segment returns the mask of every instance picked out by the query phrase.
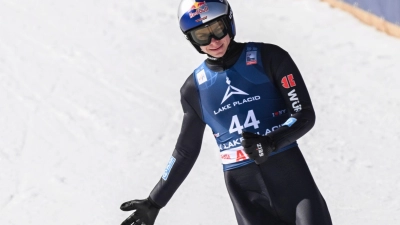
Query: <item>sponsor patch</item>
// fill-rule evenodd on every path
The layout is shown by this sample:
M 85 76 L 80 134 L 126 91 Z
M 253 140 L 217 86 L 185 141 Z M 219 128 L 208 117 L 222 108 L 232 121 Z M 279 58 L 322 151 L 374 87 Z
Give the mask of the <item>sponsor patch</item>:
M 207 16 L 203 17 L 194 21 L 199 22 L 200 22 L 207 19 Z
M 229 164 L 238 162 L 249 159 L 248 155 L 247 155 L 243 149 L 243 147 L 237 147 L 239 148 L 235 148 L 228 150 L 227 150 L 220 152 L 220 156 L 222 161 L 222 164 Z
M 290 118 L 283 124 L 282 125 L 282 126 L 286 126 L 290 127 L 298 120 L 295 118 Z
M 188 10 L 190 18 L 192 18 L 196 16 L 202 14 L 200 13 L 205 13 L 209 11 L 209 9 L 205 1 L 201 2 L 195 2 L 189 10 Z
M 259 154 L 260 157 L 263 157 L 264 155 L 262 145 L 263 144 L 259 143 L 257 145 L 257 150 Z
M 286 109 L 282 110 L 272 113 L 272 116 L 275 117 L 279 116 L 286 113 Z
M 196 74 L 196 77 L 198 81 L 199 86 L 200 85 L 206 82 L 207 81 L 207 77 L 205 72 L 204 69 L 202 70 Z
M 295 112 L 300 112 L 302 110 L 302 106 L 301 105 L 295 89 L 294 89 L 288 93 L 289 98 L 290 96 L 290 100 L 292 103 L 292 107 Z
M 247 51 L 246 54 L 246 65 L 252 65 L 257 64 L 257 51 Z
M 165 170 L 164 175 L 163 173 L 162 179 L 166 181 L 173 166 L 176 160 L 172 155 Z
M 188 11 L 189 12 L 194 11 L 192 10 L 196 10 L 201 7 L 207 4 L 206 3 L 205 1 L 201 2 L 195 2 Z
M 282 78 L 281 82 L 283 87 L 287 89 L 289 89 L 291 87 L 295 87 L 296 85 L 295 80 L 294 82 L 294 78 L 292 74 L 290 74 Z

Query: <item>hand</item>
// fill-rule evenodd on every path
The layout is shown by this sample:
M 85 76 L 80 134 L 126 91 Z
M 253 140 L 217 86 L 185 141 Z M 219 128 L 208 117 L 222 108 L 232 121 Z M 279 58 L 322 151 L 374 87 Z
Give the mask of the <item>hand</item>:
M 120 209 L 124 211 L 137 210 L 131 214 L 125 221 L 123 221 L 121 225 L 153 225 L 161 207 L 158 207 L 149 197 L 148 199 L 138 200 L 134 200 L 126 202 L 121 205 Z
M 256 164 L 260 164 L 264 163 L 267 159 L 270 153 L 275 150 L 275 148 L 272 139 L 268 136 L 263 136 L 248 132 L 243 132 L 242 135 L 243 138 L 242 145 L 244 147 L 244 151 L 246 152 L 248 156 L 256 162 Z

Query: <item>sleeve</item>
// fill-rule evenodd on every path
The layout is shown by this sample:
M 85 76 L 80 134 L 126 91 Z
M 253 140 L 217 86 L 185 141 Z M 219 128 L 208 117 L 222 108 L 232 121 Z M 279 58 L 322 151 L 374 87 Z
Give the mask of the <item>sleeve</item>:
M 186 178 L 198 157 L 201 147 L 205 125 L 202 119 L 199 98 L 197 90 L 195 86 L 193 76 L 189 76 L 189 77 L 181 89 L 181 102 L 184 114 L 180 134 L 170 160 L 164 174 L 154 188 L 150 194 L 150 198 L 160 207 L 164 207 L 172 197 L 175 192 Z
M 293 60 L 287 52 L 277 46 L 273 46 L 272 48 L 264 48 L 264 53 L 268 56 L 263 58 L 264 67 L 268 69 L 267 73 L 270 77 L 279 91 L 281 93 L 287 107 L 290 110 L 291 116 L 281 127 L 268 134 L 275 143 L 275 149 L 279 149 L 294 142 L 308 132 L 315 125 L 315 114 L 311 100 L 307 88 L 300 72 Z

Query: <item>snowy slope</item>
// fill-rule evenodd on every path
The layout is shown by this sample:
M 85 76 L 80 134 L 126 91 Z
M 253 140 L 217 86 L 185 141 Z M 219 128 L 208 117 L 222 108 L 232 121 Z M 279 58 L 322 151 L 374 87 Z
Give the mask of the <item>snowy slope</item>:
M 176 11 L 179 1 L 130 1 L 78 0 L 62 1 L 0 0 L 0 225 L 35 224 L 120 224 L 129 214 L 118 210 L 122 202 L 147 196 L 162 174 L 174 147 L 179 131 L 182 114 L 179 99 L 179 88 L 190 73 L 204 58 L 193 49 L 180 32 L 177 24 Z M 348 14 L 315 0 L 251 0 L 245 1 L 231 0 L 237 25 L 237 41 L 259 41 L 278 44 L 289 52 L 301 70 L 310 92 L 317 115 L 317 123 L 313 130 L 299 141 L 300 145 L 316 181 L 329 206 L 334 224 L 347 225 L 400 224 L 400 199 L 398 192 L 400 185 L 399 150 L 400 122 L 396 114 L 400 107 L 400 98 L 397 86 L 400 82 L 400 40 L 390 37 L 363 24 Z M 157 220 L 158 224 L 218 224 L 223 225 L 236 224 L 231 204 L 225 188 L 217 147 L 208 128 L 203 143 L 203 150 L 192 172 Z

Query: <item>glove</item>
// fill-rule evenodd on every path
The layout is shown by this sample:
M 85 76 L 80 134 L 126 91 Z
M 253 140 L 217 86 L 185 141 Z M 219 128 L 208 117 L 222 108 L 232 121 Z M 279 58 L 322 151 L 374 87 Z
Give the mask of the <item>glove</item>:
M 242 143 L 243 148 L 244 146 L 244 151 L 246 152 L 248 156 L 256 162 L 256 164 L 260 164 L 264 163 L 267 159 L 270 153 L 275 150 L 274 144 L 272 140 L 269 136 L 263 136 L 256 134 L 248 132 L 243 132 L 242 135 L 243 138 Z
M 137 210 L 131 214 L 125 221 L 123 221 L 121 225 L 153 225 L 161 207 L 157 206 L 150 198 L 139 200 L 134 200 L 126 202 L 121 205 L 120 209 L 124 211 Z

